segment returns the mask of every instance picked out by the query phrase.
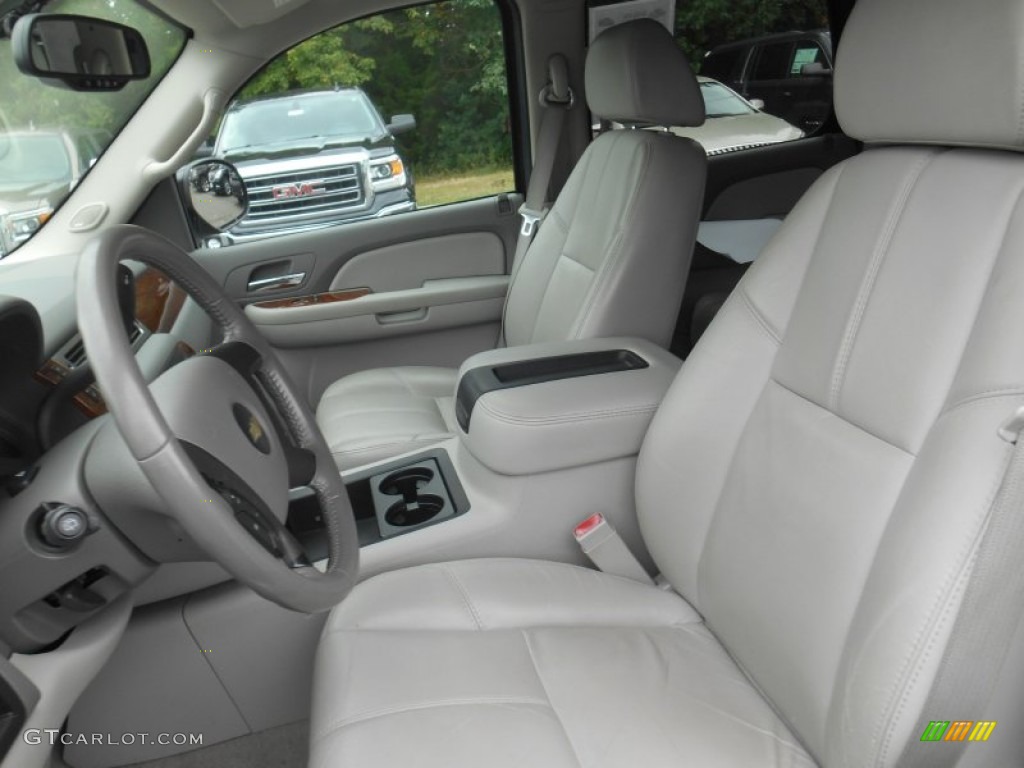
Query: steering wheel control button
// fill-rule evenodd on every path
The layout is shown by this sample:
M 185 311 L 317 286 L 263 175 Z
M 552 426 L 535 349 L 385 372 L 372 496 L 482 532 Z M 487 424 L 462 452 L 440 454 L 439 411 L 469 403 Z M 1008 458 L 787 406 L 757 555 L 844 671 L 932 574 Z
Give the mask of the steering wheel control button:
M 265 454 L 270 454 L 270 443 L 264 426 L 250 410 L 241 404 L 235 404 L 232 409 L 236 421 L 249 442 L 258 450 Z
M 71 506 L 60 504 L 43 504 L 44 511 L 39 527 L 39 533 L 44 543 L 50 547 L 63 550 L 73 547 L 92 532 L 89 519 L 85 512 Z

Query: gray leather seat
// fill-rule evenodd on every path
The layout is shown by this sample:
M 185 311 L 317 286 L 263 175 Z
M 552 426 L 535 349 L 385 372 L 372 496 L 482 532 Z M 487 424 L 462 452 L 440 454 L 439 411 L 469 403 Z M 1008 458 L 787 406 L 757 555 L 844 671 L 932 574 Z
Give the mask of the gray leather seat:
M 609 132 L 598 137 L 585 151 L 511 280 L 503 324 L 505 342 L 510 346 L 546 341 L 635 335 L 667 347 L 675 324 L 690 261 L 703 195 L 706 166 L 705 152 L 694 142 L 665 133 L 639 130 Z M 324 392 L 316 416 L 339 467 L 344 469 L 382 459 L 444 439 L 457 431 L 451 415 L 456 369 L 406 367 L 360 372 L 337 381 Z M 704 104 L 690 67 L 665 30 L 654 22 L 643 21 L 624 26 L 594 42 L 586 61 L 587 100 L 594 115 L 630 124 L 699 126 L 704 120 Z
M 384 574 L 361 585 L 330 617 L 318 651 L 312 726 L 312 766 L 421 766 L 838 766 L 850 768 L 900 765 L 906 749 L 919 765 L 943 765 L 954 745 L 919 742 L 929 720 L 998 720 L 1006 735 L 965 749 L 970 765 L 1020 765 L 1024 652 L 1019 635 L 1004 670 L 999 712 L 925 710 L 983 533 L 1012 448 L 997 430 L 1024 402 L 1024 89 L 1024 1 L 990 0 L 982 12 L 960 0 L 859 0 L 839 46 L 835 83 L 837 114 L 848 133 L 869 143 L 867 151 L 826 173 L 799 204 L 722 309 L 680 372 L 647 433 L 637 468 L 636 501 L 645 541 L 673 594 L 565 564 L 495 559 L 433 565 Z

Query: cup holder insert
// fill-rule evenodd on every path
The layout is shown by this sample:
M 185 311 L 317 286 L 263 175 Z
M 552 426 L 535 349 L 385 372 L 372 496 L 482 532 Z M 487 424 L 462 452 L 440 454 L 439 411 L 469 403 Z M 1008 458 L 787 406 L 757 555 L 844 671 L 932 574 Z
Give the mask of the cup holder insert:
M 407 466 L 382 473 L 370 479 L 370 488 L 381 538 L 386 538 L 415 530 L 419 527 L 433 524 L 454 516 L 456 511 L 439 464 L 434 458 L 428 458 Z
M 419 497 L 411 503 L 404 501 L 398 502 L 392 505 L 385 514 L 385 521 L 390 525 L 398 527 L 405 527 L 418 525 L 429 521 L 441 512 L 445 505 L 444 499 L 428 494 Z
M 403 496 L 407 502 L 416 497 L 419 491 L 429 484 L 433 479 L 435 474 L 431 469 L 424 467 L 413 467 L 390 474 L 381 481 L 378 486 L 381 493 L 391 496 Z

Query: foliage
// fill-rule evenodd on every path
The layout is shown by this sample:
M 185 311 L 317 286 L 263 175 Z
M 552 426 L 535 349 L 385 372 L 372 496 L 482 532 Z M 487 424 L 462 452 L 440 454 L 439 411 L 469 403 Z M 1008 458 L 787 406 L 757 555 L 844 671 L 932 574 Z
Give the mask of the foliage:
M 453 172 L 484 166 L 511 166 L 512 149 L 509 131 L 507 82 L 499 11 L 492 0 L 448 0 L 440 3 L 394 11 L 344 25 L 314 37 L 282 54 L 257 75 L 240 93 L 244 98 L 295 89 L 331 87 L 336 84 L 362 86 L 386 118 L 398 113 L 414 113 L 418 129 L 397 139 L 402 153 L 419 173 Z

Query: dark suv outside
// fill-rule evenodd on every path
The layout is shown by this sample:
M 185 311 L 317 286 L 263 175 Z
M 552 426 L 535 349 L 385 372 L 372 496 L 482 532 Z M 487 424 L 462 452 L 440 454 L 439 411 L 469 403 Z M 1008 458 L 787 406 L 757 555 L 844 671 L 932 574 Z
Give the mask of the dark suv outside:
M 344 221 L 380 217 L 415 209 L 413 175 L 395 149 L 394 136 L 416 128 L 412 115 L 396 115 L 387 125 L 363 90 L 351 86 L 327 90 L 301 91 L 235 102 L 224 115 L 212 154 L 235 164 L 248 192 L 250 207 L 246 217 L 223 236 L 223 244 L 332 225 Z
M 832 101 L 832 79 L 833 57 L 831 37 L 827 29 L 801 32 L 791 32 L 749 39 L 717 46 L 707 53 L 701 67 L 701 74 L 721 81 L 749 100 L 759 99 L 764 103 L 764 111 L 779 117 L 810 134 L 816 131 L 828 117 Z

